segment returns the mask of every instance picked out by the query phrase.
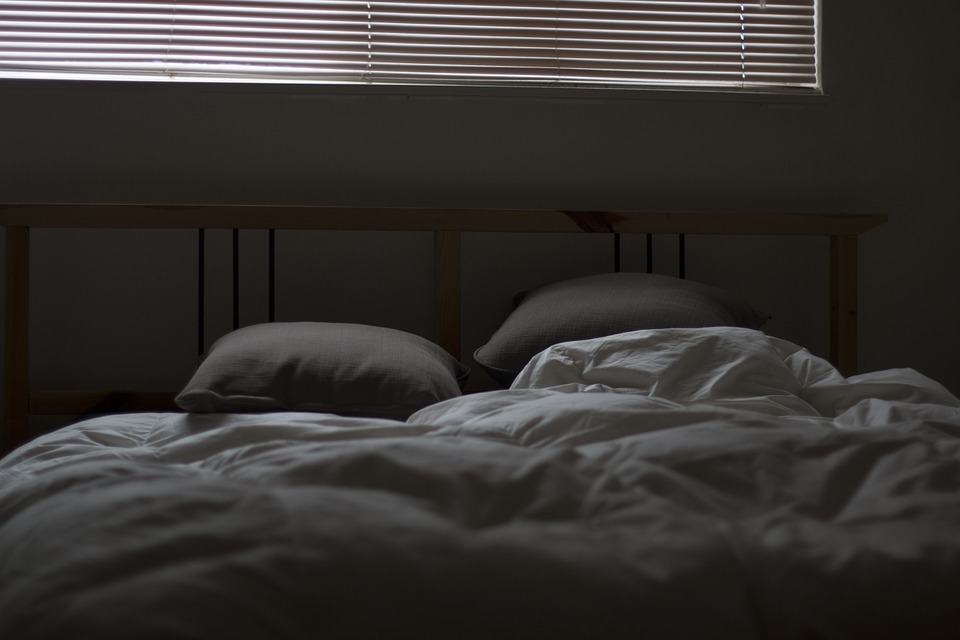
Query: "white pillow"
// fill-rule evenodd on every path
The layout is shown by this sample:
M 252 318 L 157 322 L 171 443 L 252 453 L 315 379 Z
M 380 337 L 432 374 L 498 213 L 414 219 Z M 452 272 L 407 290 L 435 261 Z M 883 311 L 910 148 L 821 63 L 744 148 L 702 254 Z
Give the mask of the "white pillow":
M 759 329 L 770 317 L 728 292 L 699 282 L 654 274 L 622 272 L 601 274 L 566 280 L 545 285 L 527 294 L 486 344 L 477 349 L 474 355 L 476 361 L 496 382 L 508 387 L 519 372 L 536 353 L 556 343 L 600 337 L 633 330 L 685 327 L 732 326 Z
M 416 410 L 442 400 L 460 395 L 469 370 L 439 346 L 419 336 L 393 329 L 358 324 L 300 322 L 252 325 L 232 332 L 216 341 L 190 381 L 176 398 L 177 406 L 194 413 L 223 412 L 309 411 L 358 416 L 405 419 Z

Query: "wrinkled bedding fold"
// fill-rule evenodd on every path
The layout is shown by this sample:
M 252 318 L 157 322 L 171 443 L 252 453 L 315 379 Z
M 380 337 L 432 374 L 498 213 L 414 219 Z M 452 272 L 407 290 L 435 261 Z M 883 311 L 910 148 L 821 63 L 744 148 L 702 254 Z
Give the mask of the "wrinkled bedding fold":
M 425 637 L 682 638 L 960 638 L 960 401 L 934 381 L 908 369 L 843 378 L 831 365 L 794 345 L 747 329 L 644 331 L 556 346 L 536 356 L 508 390 L 462 396 L 421 409 L 406 422 L 306 413 L 224 414 L 129 414 L 87 420 L 40 437 L 0 461 L 0 636 L 7 638 L 237 638 L 378 637 L 417 634 Z

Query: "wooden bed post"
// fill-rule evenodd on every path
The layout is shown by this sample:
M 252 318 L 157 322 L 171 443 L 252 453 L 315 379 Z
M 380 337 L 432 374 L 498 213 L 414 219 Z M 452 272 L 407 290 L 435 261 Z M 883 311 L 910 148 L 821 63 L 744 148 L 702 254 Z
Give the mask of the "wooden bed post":
M 830 359 L 844 376 L 855 374 L 858 368 L 857 296 L 858 270 L 858 237 L 854 235 L 831 235 L 830 240 Z
M 456 358 L 461 359 L 461 239 L 459 231 L 443 230 L 434 232 L 435 308 L 435 342 Z
M 11 226 L 6 229 L 5 288 L 5 382 L 3 431 L 0 441 L 0 451 L 7 452 L 28 439 L 29 433 L 29 275 L 30 228 L 22 226 Z

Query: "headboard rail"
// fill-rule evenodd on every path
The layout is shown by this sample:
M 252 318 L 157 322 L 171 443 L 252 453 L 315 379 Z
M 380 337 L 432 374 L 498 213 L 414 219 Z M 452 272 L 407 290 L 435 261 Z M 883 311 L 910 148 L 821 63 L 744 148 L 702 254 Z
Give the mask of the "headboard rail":
M 31 390 L 29 383 L 29 328 L 30 230 L 35 228 L 339 230 L 422 231 L 434 233 L 435 341 L 459 358 L 461 346 L 461 236 L 470 232 L 513 232 L 635 234 L 665 234 L 818 236 L 830 238 L 830 359 L 843 373 L 855 372 L 857 360 L 857 294 L 858 236 L 886 221 L 883 215 L 776 213 L 673 213 L 622 211 L 578 211 L 510 209 L 239 205 L 72 204 L 0 204 L 0 224 L 6 227 L 4 424 L 1 448 L 5 452 L 29 439 L 29 415 L 53 414 L 72 415 L 93 411 L 152 410 L 171 408 L 171 392 L 71 392 Z
M 55 228 L 256 229 L 441 231 L 626 233 L 736 235 L 809 235 L 813 236 L 858 235 L 886 221 L 885 215 L 830 213 L 734 213 L 542 210 L 538 209 L 364 207 L 281 205 L 196 205 L 114 204 L 31 204 L 0 204 L 0 225 L 11 227 Z

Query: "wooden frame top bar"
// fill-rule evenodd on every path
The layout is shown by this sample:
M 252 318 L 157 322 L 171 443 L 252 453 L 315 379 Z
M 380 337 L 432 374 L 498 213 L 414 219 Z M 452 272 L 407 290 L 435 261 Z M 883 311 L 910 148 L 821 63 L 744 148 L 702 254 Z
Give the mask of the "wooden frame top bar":
M 726 235 L 858 235 L 885 222 L 886 215 L 861 214 L 671 213 L 563 211 L 527 209 L 472 209 L 364 207 L 222 205 L 45 204 L 0 204 L 0 225 L 9 227 L 54 228 L 247 229 L 355 230 L 531 232 L 668 233 Z

